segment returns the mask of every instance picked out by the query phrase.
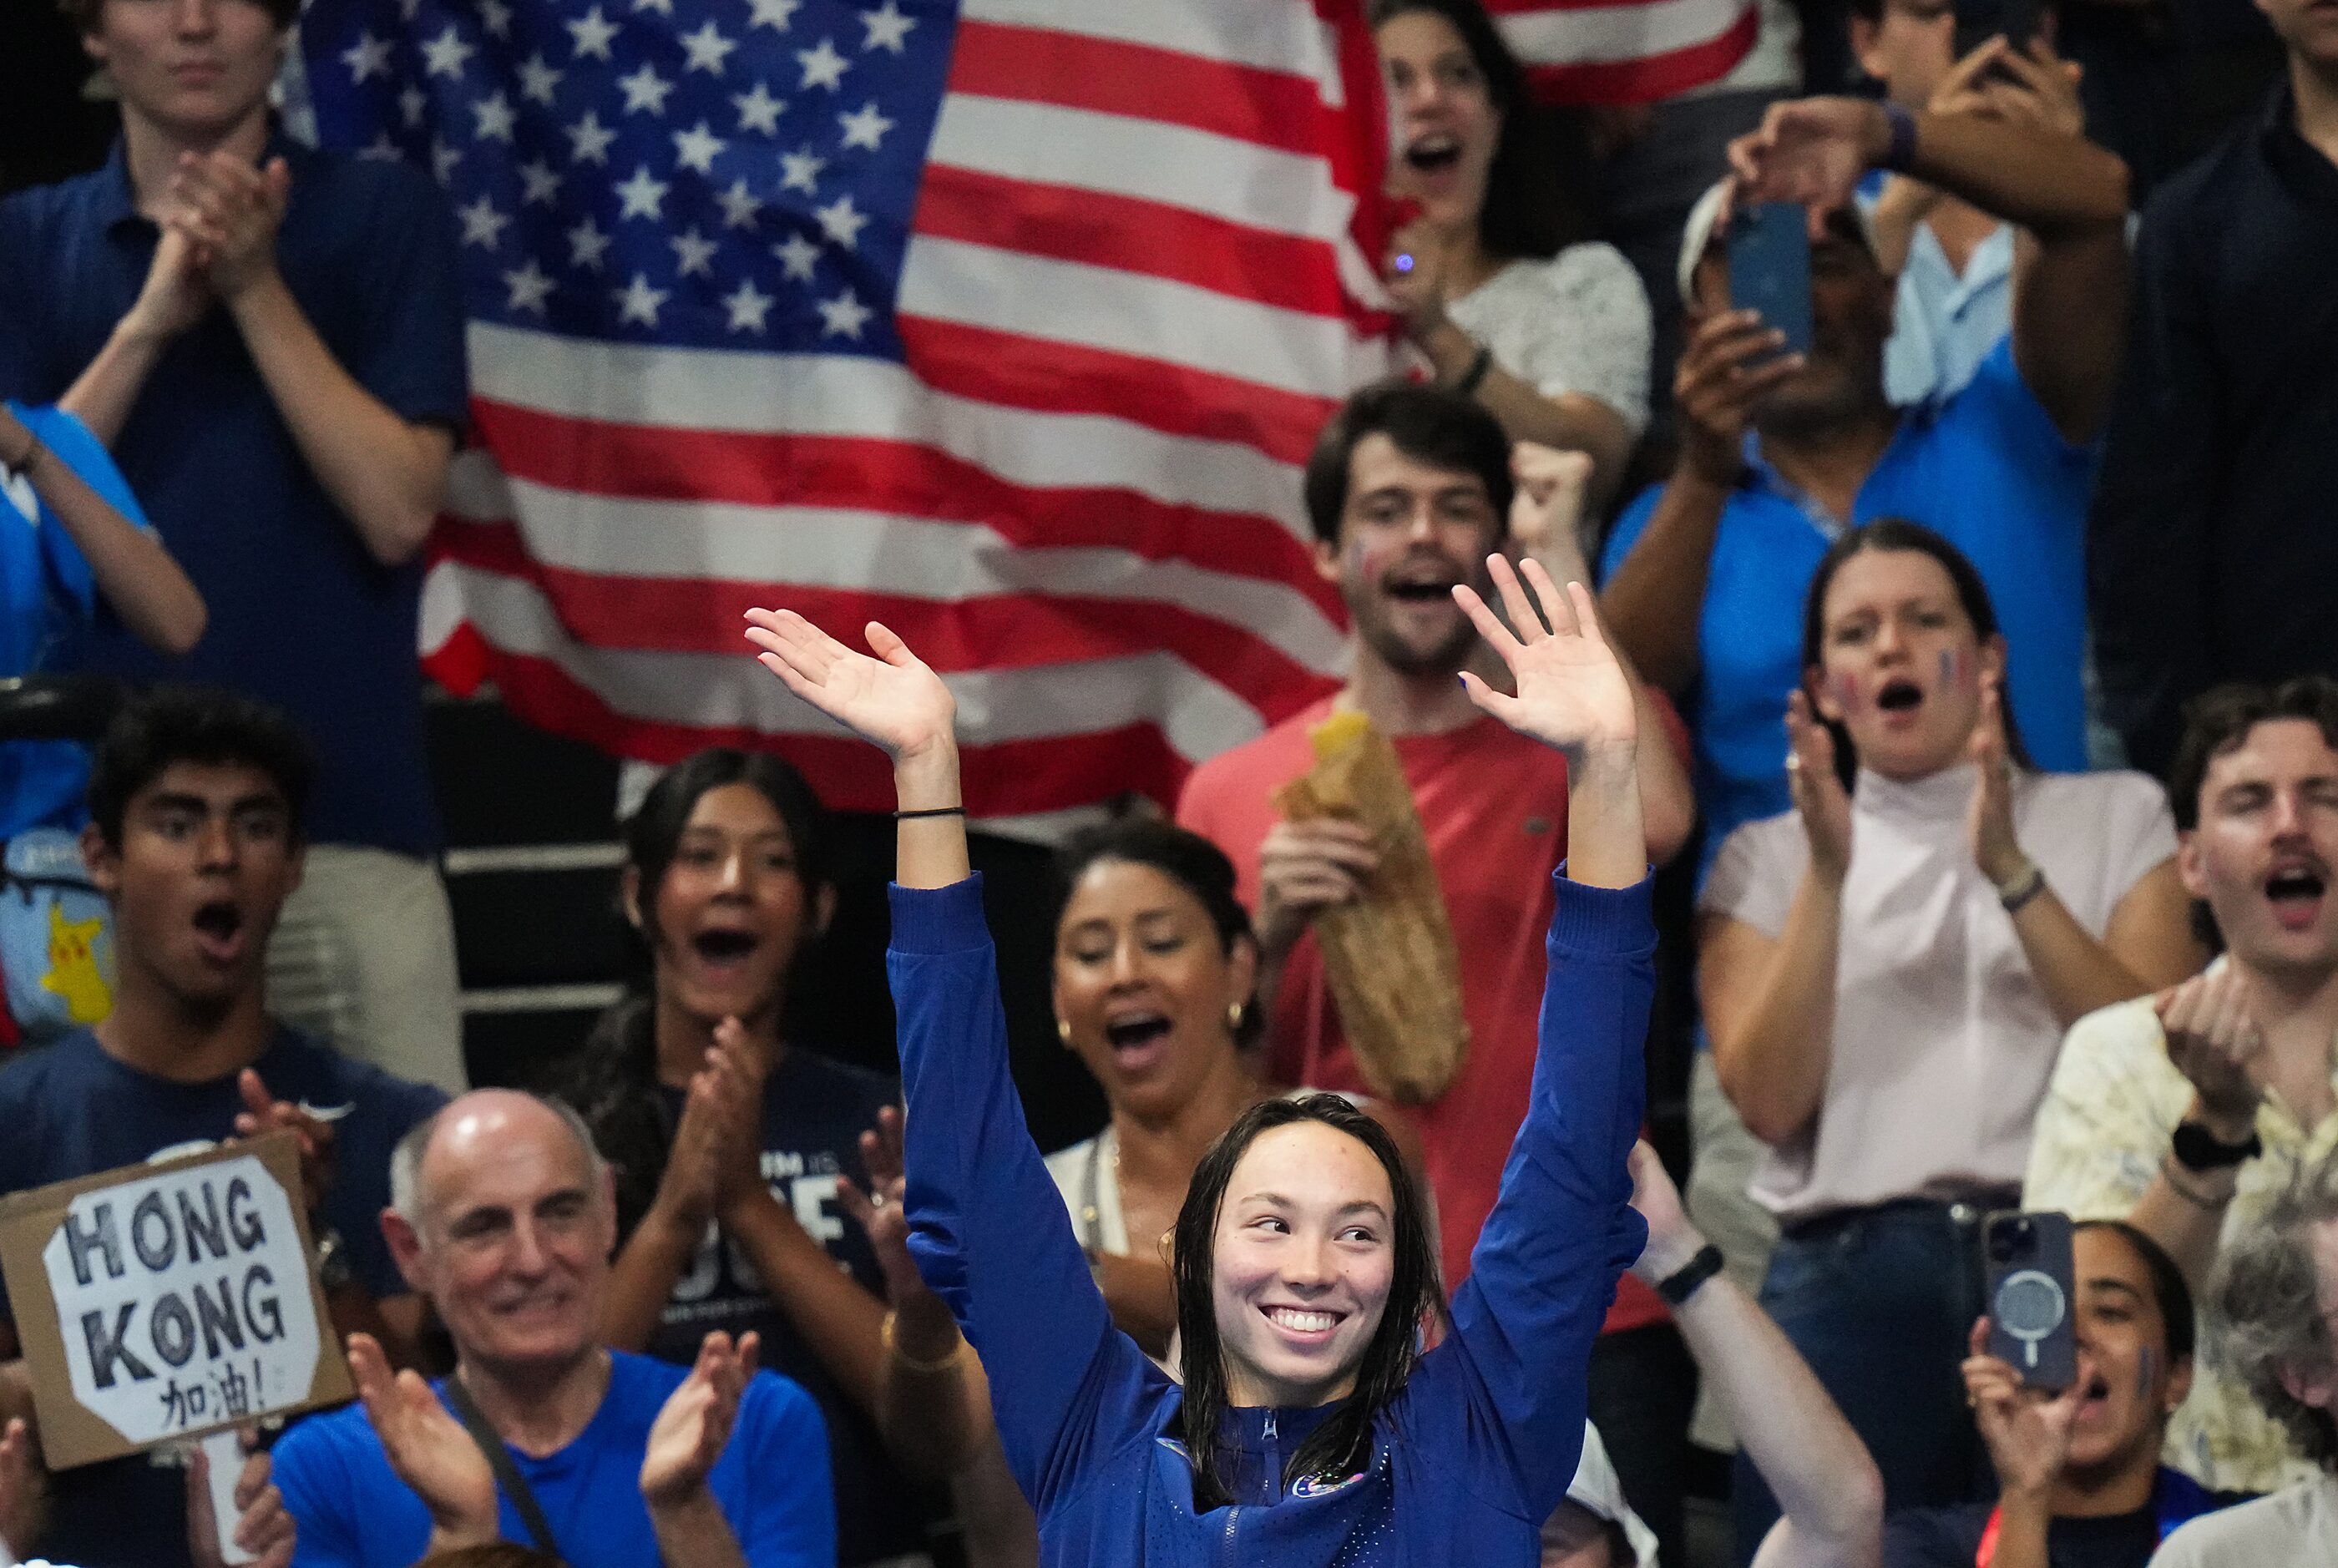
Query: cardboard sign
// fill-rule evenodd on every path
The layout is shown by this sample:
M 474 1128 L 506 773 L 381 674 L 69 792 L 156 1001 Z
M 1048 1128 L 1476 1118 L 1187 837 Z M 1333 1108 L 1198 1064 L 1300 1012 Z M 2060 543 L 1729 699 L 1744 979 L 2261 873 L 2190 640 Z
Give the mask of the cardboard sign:
M 0 1200 L 0 1257 L 50 1468 L 68 1468 L 194 1436 L 250 1419 L 345 1401 L 354 1389 L 311 1267 L 295 1134 L 281 1132 L 261 1139 L 26 1191 Z

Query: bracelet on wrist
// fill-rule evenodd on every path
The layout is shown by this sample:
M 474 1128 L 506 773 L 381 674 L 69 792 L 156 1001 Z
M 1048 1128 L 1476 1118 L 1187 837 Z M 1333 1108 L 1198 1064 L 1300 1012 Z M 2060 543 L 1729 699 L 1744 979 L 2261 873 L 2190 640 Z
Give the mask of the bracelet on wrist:
M 2007 881 L 1997 885 L 1996 891 L 2001 906 L 2009 915 L 2017 913 L 2045 891 L 2047 884 L 2043 870 L 2033 862 L 2026 862 L 2023 869 Z
M 951 1350 L 941 1357 L 927 1360 L 912 1357 L 900 1348 L 897 1340 L 898 1309 L 888 1308 L 880 1328 L 880 1341 L 887 1355 L 904 1370 L 916 1374 L 933 1375 L 950 1369 L 958 1364 L 969 1348 L 961 1334 Z
M 1905 174 L 1912 163 L 1917 145 L 1917 127 L 1914 116 L 1901 105 L 1886 102 L 1881 107 L 1890 131 L 1889 142 L 1876 166 L 1890 172 Z
M 1657 1282 L 1654 1288 L 1659 1298 L 1669 1307 L 1680 1307 L 1703 1286 L 1724 1269 L 1725 1260 L 1718 1247 L 1708 1241 L 1682 1267 Z
M 897 809 L 893 814 L 894 819 L 898 821 L 938 818 L 951 816 L 964 817 L 967 809 L 961 805 L 956 806 L 908 809 Z
M 2189 1179 L 2178 1173 L 2179 1167 L 2172 1154 L 2162 1159 L 2161 1176 L 2170 1189 L 2182 1200 L 2203 1211 L 2214 1212 L 2224 1208 L 2230 1200 L 2231 1194 L 2219 1197 L 2193 1184 Z
M 1492 354 L 1488 348 L 1479 345 L 1465 370 L 1453 385 L 1453 390 L 1462 397 L 1473 397 L 1484 382 L 1492 367 Z

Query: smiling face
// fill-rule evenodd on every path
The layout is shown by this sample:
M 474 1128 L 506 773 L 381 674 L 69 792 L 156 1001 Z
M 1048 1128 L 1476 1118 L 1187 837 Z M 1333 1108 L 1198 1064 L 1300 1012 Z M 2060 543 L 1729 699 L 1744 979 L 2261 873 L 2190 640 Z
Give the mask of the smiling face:
M 1376 432 L 1357 442 L 1350 457 L 1348 490 L 1336 545 L 1317 544 L 1318 571 L 1340 588 L 1363 646 L 1400 675 L 1458 673 L 1477 647 L 1478 632 L 1452 599 L 1453 585 L 1467 583 L 1485 595 L 1491 592 L 1483 562 L 1502 539 L 1502 524 L 1482 478 L 1473 474 L 1439 467 L 1405 454 L 1386 434 Z
M 2239 743 L 2210 759 L 2199 790 L 2197 825 L 2179 836 L 2178 868 L 2187 891 L 2208 904 L 2227 945 L 2241 962 L 2265 972 L 2313 975 L 2338 965 L 2338 900 L 2330 897 L 2333 865 L 2338 867 L 2338 754 L 2313 720 L 2274 718 L 2252 726 Z
M 103 0 L 83 40 L 88 54 L 108 68 L 127 111 L 191 142 L 215 141 L 262 112 L 280 62 L 284 34 L 268 8 L 253 0 Z
M 394 1213 L 384 1218 L 385 1233 L 409 1284 L 431 1298 L 464 1360 L 506 1377 L 535 1379 L 558 1375 L 596 1348 L 616 1220 L 605 1177 L 596 1181 L 591 1162 L 563 1120 L 526 1094 L 484 1090 L 463 1097 L 443 1111 L 418 1170 L 418 1223 L 410 1225 Z
M 2065 1464 L 2070 1471 L 2101 1473 L 2156 1467 L 2168 1415 L 2189 1390 L 2191 1362 L 2172 1363 L 2168 1348 L 2168 1332 L 2147 1266 L 2132 1244 L 2112 1229 L 2081 1229 L 2073 1236 L 2074 1318 L 2081 1399 L 2074 1418 Z
M 1393 148 L 1390 181 L 1391 193 L 1419 202 L 1425 219 L 1446 230 L 1474 230 L 1486 199 L 1488 176 L 1501 132 L 1502 117 L 1492 99 L 1488 83 L 1459 31 L 1447 18 L 1429 10 L 1401 13 L 1376 28 L 1375 38 L 1387 93 Z
M 1233 1406 L 1314 1406 L 1344 1397 L 1354 1389 L 1359 1367 L 1384 1314 L 1395 1273 L 1394 1195 L 1385 1169 L 1363 1142 L 1322 1122 L 1303 1121 L 1269 1129 L 1252 1140 L 1234 1166 L 1218 1212 L 1212 1250 L 1212 1304 L 1225 1366 L 1228 1400 Z
M 1227 949 L 1201 901 L 1179 881 L 1151 865 L 1106 858 L 1089 864 L 1075 884 L 1057 928 L 1052 999 L 1070 1044 L 1100 1083 L 1114 1107 L 1150 1120 L 1188 1103 L 1210 1074 L 1231 1064 L 1237 1050 L 1229 1024 L 1229 1008 L 1249 1002 L 1255 982 L 1255 951 L 1246 940 Z
M 282 904 L 299 884 L 303 857 L 284 795 L 266 770 L 247 764 L 179 761 L 170 764 L 125 804 L 120 844 L 111 844 L 93 827 L 83 841 L 93 881 L 113 904 L 117 952 L 125 977 L 152 982 L 182 1005 L 205 1013 L 221 1010 L 261 985 L 265 951 Z
M 752 784 L 735 782 L 707 789 L 697 798 L 652 901 L 647 930 L 653 940 L 659 1001 L 709 1026 L 729 1016 L 749 1023 L 774 1013 L 783 999 L 790 970 L 803 942 L 823 924 L 831 900 L 825 889 L 819 908 L 810 907 L 791 832 L 772 801 Z M 638 874 L 628 870 L 627 902 L 638 919 L 641 909 Z
M 1921 779 L 1960 760 L 1979 715 L 1979 678 L 1985 671 L 2003 678 L 2003 640 L 1982 641 L 1959 598 L 1954 580 L 1940 561 L 1919 550 L 1862 549 L 1844 558 L 1828 586 L 1823 603 L 1820 664 L 1810 676 L 1814 704 L 1824 718 L 1845 725 L 1862 765 L 1895 779 Z

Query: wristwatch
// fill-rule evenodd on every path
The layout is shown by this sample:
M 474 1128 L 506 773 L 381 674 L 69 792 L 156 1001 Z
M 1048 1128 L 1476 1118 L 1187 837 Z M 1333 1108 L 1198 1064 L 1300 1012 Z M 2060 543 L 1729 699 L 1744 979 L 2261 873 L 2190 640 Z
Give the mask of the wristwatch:
M 2231 1144 L 2216 1137 L 2203 1122 L 2186 1120 L 2179 1122 L 2172 1133 L 2171 1151 L 2175 1160 L 2190 1171 L 2202 1172 L 2237 1166 L 2263 1152 L 2262 1141 L 2254 1131 L 2242 1142 Z

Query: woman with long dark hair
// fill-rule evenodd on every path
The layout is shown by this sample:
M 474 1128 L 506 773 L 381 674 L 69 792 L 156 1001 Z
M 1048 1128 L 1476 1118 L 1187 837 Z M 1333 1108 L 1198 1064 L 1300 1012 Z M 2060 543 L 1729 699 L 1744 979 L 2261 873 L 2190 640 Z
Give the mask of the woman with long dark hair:
M 604 1336 L 614 1346 L 688 1362 L 709 1330 L 761 1334 L 764 1360 L 812 1392 L 829 1420 L 842 1563 L 889 1562 L 921 1552 L 942 1500 L 896 1465 L 879 1435 L 883 1400 L 911 1402 L 911 1426 L 964 1426 L 961 1343 L 946 1310 L 928 1293 L 890 1293 L 881 1261 L 847 1212 L 850 1198 L 870 1188 L 862 1143 L 897 1098 L 890 1081 L 791 1043 L 785 1031 L 790 985 L 803 953 L 826 926 L 833 906 L 824 811 L 795 769 L 773 755 L 710 748 L 676 763 L 653 784 L 624 828 L 624 909 L 649 955 L 649 985 L 604 1014 L 558 1090 L 584 1116 L 615 1175 L 621 1235 Z M 900 1359 L 912 1366 L 948 1366 L 948 1377 L 888 1377 Z M 922 1400 L 942 1413 L 918 1418 Z
M 1574 189 L 1574 172 L 1589 156 L 1575 119 L 1533 103 L 1524 72 L 1478 0 L 1373 0 L 1367 12 L 1380 58 L 1390 126 L 1390 192 L 1417 212 L 1394 236 L 1384 261 L 1384 279 L 1411 342 L 1440 381 L 1478 400 L 1500 420 L 1510 438 L 1587 454 L 1593 461 L 1588 490 L 1596 510 L 1613 492 L 1648 415 L 1652 317 L 1645 289 L 1629 262 L 1612 246 L 1589 240 L 1589 220 Z
M 2018 1208 L 2031 1129 L 2064 1030 L 2087 1012 L 2170 985 L 2196 970 L 2168 804 L 2156 781 L 2135 773 L 2043 774 L 2028 766 L 2003 692 L 2007 647 L 1977 570 L 1939 534 L 1888 518 L 1849 532 L 1824 555 L 1809 591 L 1803 635 L 1804 678 L 1786 713 L 1794 811 L 1739 828 L 1723 845 L 1701 898 L 1701 993 L 1720 1083 L 1767 1152 L 1751 1191 L 1783 1225 L 1762 1297 L 1878 1460 L 1890 1508 L 1949 1505 L 1988 1492 L 1994 1481 L 1968 1416 L 1959 1368 L 1979 1301 L 1978 1220 L 1990 1208 Z M 1740 1540 L 1757 1542 L 1774 1511 L 1749 1466 L 1740 1466 Z
M 1043 1562 L 1061 1566 L 1272 1562 L 1286 1568 L 1537 1562 L 1539 1527 L 1566 1493 L 1581 1444 L 1588 1355 L 1619 1272 L 1638 1253 L 1645 1230 L 1628 1203 L 1654 941 L 1634 755 L 1633 687 L 1597 632 L 1587 591 L 1561 592 L 1530 562 L 1539 614 L 1504 559 L 1488 562 L 1517 637 L 1465 586 L 1455 595 L 1516 676 L 1516 697 L 1462 678 L 1484 709 L 1568 755 L 1571 850 L 1552 924 L 1540 1062 L 1518 1148 L 1439 1347 L 1417 1350 L 1438 1290 L 1428 1223 L 1394 1145 L 1375 1122 L 1336 1096 L 1266 1100 L 1244 1112 L 1198 1166 L 1176 1223 L 1177 1311 L 1187 1382 L 1176 1385 L 1113 1326 L 1024 1121 L 1008 1070 L 993 952 L 968 866 L 949 691 L 890 631 L 869 625 L 870 655 L 854 652 L 791 612 L 750 612 L 750 638 L 792 691 L 891 753 L 900 810 L 891 965 L 908 1109 L 909 1197 L 918 1264 L 983 1349 L 1009 1465 L 1039 1514 Z

